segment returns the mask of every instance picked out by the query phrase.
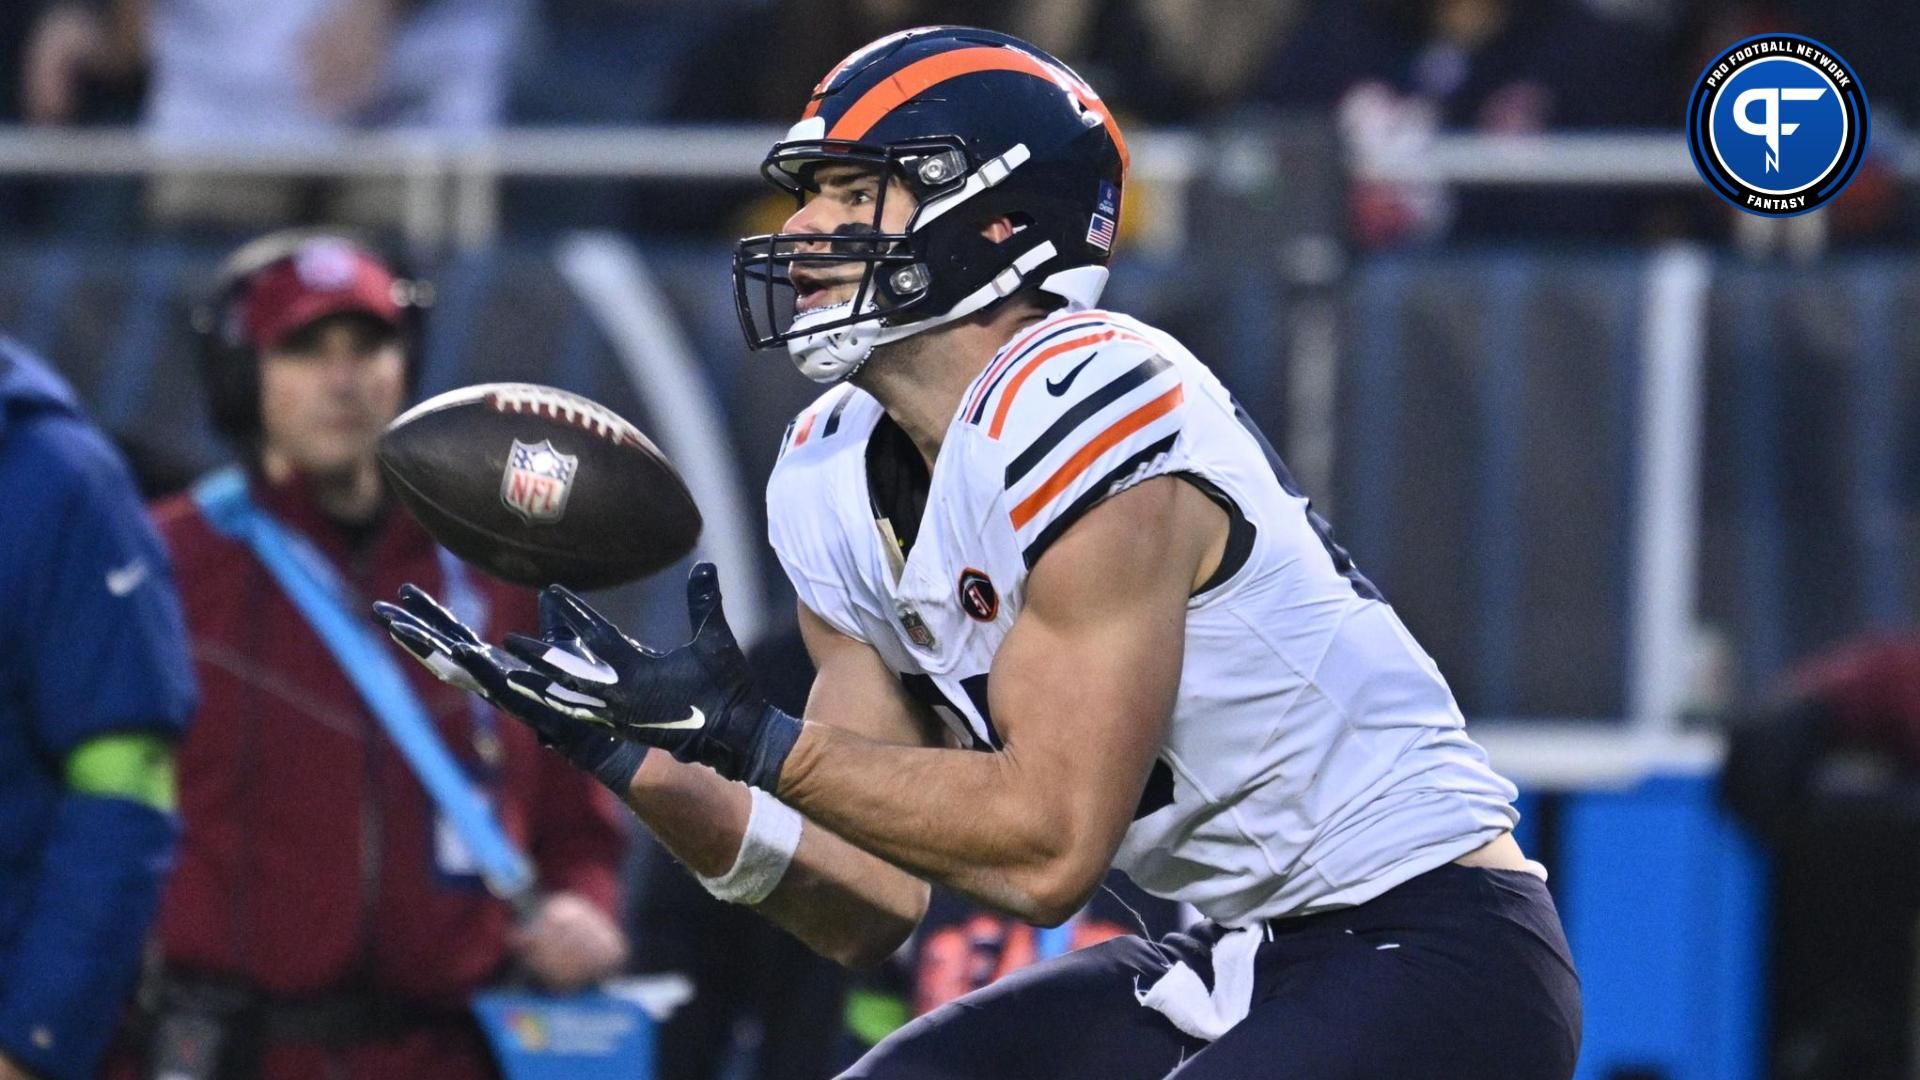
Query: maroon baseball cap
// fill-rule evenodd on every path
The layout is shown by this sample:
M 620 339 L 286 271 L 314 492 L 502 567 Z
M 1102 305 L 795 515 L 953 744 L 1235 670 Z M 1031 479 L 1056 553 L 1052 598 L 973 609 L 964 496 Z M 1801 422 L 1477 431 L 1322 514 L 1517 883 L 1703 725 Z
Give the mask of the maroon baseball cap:
M 343 313 L 366 314 L 398 330 L 403 322 L 402 287 L 392 269 L 368 251 L 344 240 L 318 237 L 257 274 L 241 305 L 241 321 L 247 341 L 259 349 L 279 346 L 290 334 L 322 318 Z

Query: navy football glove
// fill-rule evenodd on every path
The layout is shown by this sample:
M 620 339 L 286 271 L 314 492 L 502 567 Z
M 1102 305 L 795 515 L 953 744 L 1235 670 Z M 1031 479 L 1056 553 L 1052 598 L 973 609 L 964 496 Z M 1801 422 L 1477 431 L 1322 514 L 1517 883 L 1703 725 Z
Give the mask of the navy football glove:
M 800 732 L 801 721 L 768 704 L 755 687 L 745 659 L 725 621 L 714 565 L 697 563 L 687 582 L 692 639 L 665 654 L 638 645 L 571 591 L 556 585 L 541 594 L 543 634 L 539 639 L 510 634 L 503 645 L 525 668 L 505 672 L 504 679 L 522 700 L 537 701 L 539 709 L 596 725 L 635 742 L 664 749 L 680 761 L 701 763 L 728 777 L 774 792 L 782 767 Z
M 538 697 L 526 696 L 508 681 L 509 674 L 528 670 L 519 660 L 479 639 L 476 634 L 423 590 L 408 583 L 399 591 L 400 604 L 376 602 L 373 610 L 395 640 L 442 681 L 477 694 L 529 724 L 543 744 L 554 749 L 623 798 L 646 753 L 646 747 L 619 738 L 603 727 L 542 706 Z M 556 633 L 556 649 L 564 639 Z

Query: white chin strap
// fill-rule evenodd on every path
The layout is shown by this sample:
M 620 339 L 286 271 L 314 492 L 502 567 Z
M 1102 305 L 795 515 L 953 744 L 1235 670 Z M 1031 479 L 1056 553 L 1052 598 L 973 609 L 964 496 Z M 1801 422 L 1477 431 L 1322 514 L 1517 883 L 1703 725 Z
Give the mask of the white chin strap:
M 1052 242 L 1044 243 L 1024 254 L 987 283 L 942 314 L 898 326 L 885 326 L 877 317 L 829 330 L 805 333 L 806 326 L 840 321 L 854 312 L 850 301 L 809 311 L 795 318 L 792 329 L 799 332 L 787 342 L 791 357 L 803 375 L 819 383 L 834 383 L 853 376 L 877 347 L 962 319 L 1026 287 L 1028 274 L 1058 254 Z M 1081 266 L 1051 274 L 1037 283 L 1039 289 L 1064 297 L 1072 310 L 1094 307 L 1108 280 L 1108 270 L 1098 266 Z M 859 313 L 867 316 L 880 310 L 869 297 Z

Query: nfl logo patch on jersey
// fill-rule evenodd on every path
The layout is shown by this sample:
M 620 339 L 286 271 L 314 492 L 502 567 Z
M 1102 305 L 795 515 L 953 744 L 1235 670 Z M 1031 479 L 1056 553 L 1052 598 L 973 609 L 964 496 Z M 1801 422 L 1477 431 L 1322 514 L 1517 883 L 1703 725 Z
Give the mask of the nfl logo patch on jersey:
M 547 439 L 532 445 L 515 439 L 503 474 L 500 495 L 503 504 L 529 524 L 556 522 L 562 517 L 578 463 L 578 457 L 561 453 Z
M 900 623 L 909 640 L 917 647 L 928 650 L 935 648 L 936 638 L 915 609 L 901 601 L 897 606 L 897 612 Z

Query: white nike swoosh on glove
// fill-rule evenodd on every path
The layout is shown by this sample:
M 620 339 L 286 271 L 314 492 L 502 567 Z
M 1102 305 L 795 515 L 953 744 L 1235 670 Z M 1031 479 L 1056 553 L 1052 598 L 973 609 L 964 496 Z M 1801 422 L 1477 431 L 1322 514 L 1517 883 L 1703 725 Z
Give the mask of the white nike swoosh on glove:
M 681 720 L 669 722 L 631 725 L 636 728 L 667 730 L 698 729 L 705 726 L 706 721 L 704 712 L 699 707 L 692 707 L 689 716 Z

